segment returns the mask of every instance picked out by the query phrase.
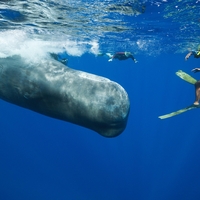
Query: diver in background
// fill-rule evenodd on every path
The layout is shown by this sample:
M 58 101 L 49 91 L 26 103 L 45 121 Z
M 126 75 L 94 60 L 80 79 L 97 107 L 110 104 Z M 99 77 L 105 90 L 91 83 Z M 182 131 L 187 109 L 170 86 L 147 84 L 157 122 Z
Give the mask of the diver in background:
M 67 66 L 68 62 L 68 59 L 64 57 L 64 59 L 62 55 L 61 57 L 61 54 L 50 53 L 51 57 L 58 61 Z
M 185 60 L 188 60 L 191 55 L 193 55 L 195 59 L 196 58 L 200 58 L 200 44 L 197 49 L 197 51 L 191 51 L 186 55 Z
M 113 59 L 124 60 L 131 58 L 136 64 L 138 62 L 130 52 L 117 52 L 107 61 L 111 62 L 109 61 L 113 61 Z

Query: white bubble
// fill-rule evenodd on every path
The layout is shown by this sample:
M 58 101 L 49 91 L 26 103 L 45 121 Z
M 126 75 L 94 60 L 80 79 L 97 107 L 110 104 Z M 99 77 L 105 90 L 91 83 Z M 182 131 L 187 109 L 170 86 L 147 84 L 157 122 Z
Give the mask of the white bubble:
M 99 53 L 99 43 L 95 40 L 93 41 L 92 41 L 89 43 L 91 46 L 90 52 L 96 55 Z

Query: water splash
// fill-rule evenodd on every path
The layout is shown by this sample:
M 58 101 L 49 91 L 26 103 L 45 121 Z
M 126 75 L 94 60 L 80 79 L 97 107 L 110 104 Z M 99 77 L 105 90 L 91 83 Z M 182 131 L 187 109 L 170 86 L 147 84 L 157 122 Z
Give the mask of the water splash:
M 49 57 L 50 53 L 55 53 L 66 52 L 68 55 L 73 56 L 80 56 L 87 52 L 96 54 L 99 50 L 99 46 L 98 41 L 91 41 L 87 42 L 83 41 L 74 41 L 67 38 L 63 39 L 62 36 L 60 39 L 54 40 L 42 39 L 35 37 L 35 38 L 30 34 L 29 34 L 22 30 L 8 30 L 0 32 L 0 46 L 4 48 L 0 48 L 0 58 L 2 58 L 15 55 L 19 55 L 24 58 L 33 61 L 31 62 L 36 62 L 46 57 L 46 58 Z

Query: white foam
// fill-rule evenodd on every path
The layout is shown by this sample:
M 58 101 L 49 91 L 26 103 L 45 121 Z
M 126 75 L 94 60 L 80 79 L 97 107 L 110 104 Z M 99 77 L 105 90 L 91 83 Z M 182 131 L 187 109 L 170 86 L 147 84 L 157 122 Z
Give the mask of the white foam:
M 67 54 L 71 56 L 80 56 L 87 52 L 96 54 L 98 51 L 99 45 L 97 41 L 86 42 L 84 41 L 73 41 L 66 37 L 62 35 L 61 37 L 56 37 L 55 35 L 51 37 L 40 37 L 40 39 L 33 34 L 29 34 L 22 30 L 6 30 L 8 31 L 4 31 L 0 32 L 0 58 L 2 58 L 15 55 L 19 55 L 24 58 L 33 61 L 31 62 L 37 61 L 35 62 L 39 61 L 45 57 L 49 56 L 49 53 L 57 53 L 66 51 Z
M 95 41 L 92 41 L 89 43 L 91 46 L 90 52 L 96 55 L 99 53 L 99 45 L 98 41 L 94 40 Z

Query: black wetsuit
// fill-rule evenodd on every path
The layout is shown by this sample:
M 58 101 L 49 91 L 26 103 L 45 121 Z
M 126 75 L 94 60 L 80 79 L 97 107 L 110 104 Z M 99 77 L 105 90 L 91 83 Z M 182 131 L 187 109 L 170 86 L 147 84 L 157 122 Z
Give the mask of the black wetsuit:
M 112 58 L 112 59 L 125 60 L 131 58 L 134 62 L 134 58 L 132 54 L 125 55 L 127 54 L 124 52 L 118 52 L 114 54 Z
M 192 51 L 192 55 L 194 55 L 194 58 L 200 58 L 200 51 Z

